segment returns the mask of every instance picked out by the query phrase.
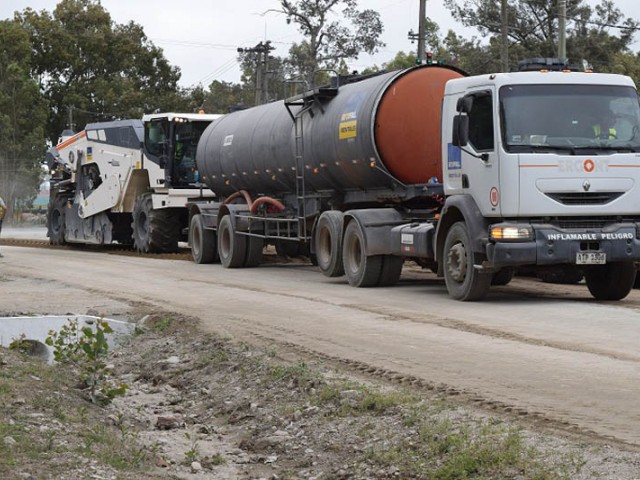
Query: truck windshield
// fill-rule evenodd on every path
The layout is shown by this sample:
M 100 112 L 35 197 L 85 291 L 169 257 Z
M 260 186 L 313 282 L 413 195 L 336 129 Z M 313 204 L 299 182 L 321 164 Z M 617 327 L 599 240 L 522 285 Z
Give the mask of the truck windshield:
M 165 153 L 169 135 L 168 130 L 168 123 L 166 119 L 161 119 L 157 120 L 153 120 L 145 123 L 144 145 L 147 153 L 155 157 L 161 157 Z
M 509 152 L 555 151 L 574 152 L 581 149 L 633 151 L 640 151 L 640 110 L 637 92 L 631 87 L 604 85 L 548 85 L 513 85 L 502 87 L 500 93 L 501 122 L 504 147 Z

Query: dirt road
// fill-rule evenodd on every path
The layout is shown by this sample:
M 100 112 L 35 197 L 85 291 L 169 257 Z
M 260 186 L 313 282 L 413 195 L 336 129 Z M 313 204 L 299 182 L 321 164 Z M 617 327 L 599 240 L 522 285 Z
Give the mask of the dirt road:
M 509 286 L 497 288 L 485 302 L 468 304 L 449 300 L 443 283 L 431 275 L 405 272 L 398 287 L 359 290 L 348 287 L 343 279 L 328 279 L 316 272 L 314 267 L 298 264 L 271 264 L 248 270 L 228 270 L 218 266 L 194 264 L 190 262 L 127 257 L 80 251 L 3 247 L 6 256 L 0 260 L 0 306 L 7 310 L 35 313 L 85 313 L 87 306 L 112 315 L 126 303 L 141 301 L 201 318 L 206 328 L 242 339 L 267 339 L 341 361 L 362 369 L 369 368 L 384 376 L 411 379 L 456 394 L 478 404 L 511 412 L 560 427 L 640 446 L 640 291 L 635 291 L 623 302 L 601 303 L 591 300 L 585 286 L 548 285 L 517 277 Z M 44 296 L 27 292 L 46 292 Z

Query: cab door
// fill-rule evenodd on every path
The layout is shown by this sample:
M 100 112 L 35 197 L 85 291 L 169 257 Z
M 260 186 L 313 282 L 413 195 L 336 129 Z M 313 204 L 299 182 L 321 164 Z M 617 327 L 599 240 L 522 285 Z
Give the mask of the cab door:
M 496 122 L 498 117 L 497 113 L 495 89 L 491 87 L 483 87 L 465 94 L 459 104 L 464 106 L 468 119 L 468 143 L 460 149 L 460 189 L 458 193 L 471 195 L 474 199 L 483 215 L 487 217 L 497 217 L 501 215 L 500 200 L 500 171 Z

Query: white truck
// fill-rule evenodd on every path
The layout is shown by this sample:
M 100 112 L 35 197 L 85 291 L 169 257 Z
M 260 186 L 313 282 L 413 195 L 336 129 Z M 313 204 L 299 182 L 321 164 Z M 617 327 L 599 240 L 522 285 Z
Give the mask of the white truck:
M 620 300 L 632 290 L 640 257 L 640 110 L 636 88 L 628 76 L 548 69 L 469 76 L 454 68 L 428 64 L 402 71 L 383 73 L 339 86 L 318 88 L 297 97 L 229 114 L 208 126 L 201 137 L 196 158 L 202 181 L 219 196 L 216 200 L 189 202 L 191 248 L 196 263 L 219 261 L 228 269 L 259 265 L 263 244 L 294 245 L 287 251 L 306 252 L 327 277 L 346 276 L 350 285 L 358 287 L 389 286 L 399 281 L 403 259 L 412 259 L 443 276 L 450 296 L 463 301 L 483 299 L 492 284 L 507 284 L 517 267 L 538 271 L 576 271 L 584 275 L 589 292 L 598 300 Z
M 187 200 L 196 197 L 213 197 L 212 193 L 199 187 L 195 159 L 195 147 L 203 130 L 221 115 L 164 113 L 145 116 L 142 120 L 125 120 L 88 124 L 82 132 L 71 136 L 65 136 L 57 146 L 49 150 L 47 159 L 51 173 L 51 193 L 47 218 L 48 234 L 51 243 L 109 244 L 113 242 L 132 246 L 142 252 L 170 252 L 178 250 L 178 240 L 186 240 L 187 214 L 185 208 Z M 143 150 L 145 134 L 153 136 L 157 147 L 153 152 Z

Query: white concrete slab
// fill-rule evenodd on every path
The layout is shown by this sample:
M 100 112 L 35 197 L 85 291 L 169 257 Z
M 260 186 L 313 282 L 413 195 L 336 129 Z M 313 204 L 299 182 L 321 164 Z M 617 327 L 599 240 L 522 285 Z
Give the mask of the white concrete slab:
M 51 330 L 58 331 L 71 320 L 78 321 L 78 331 L 86 326 L 93 327 L 100 317 L 84 315 L 69 315 L 59 316 L 52 315 L 48 316 L 40 316 L 0 317 L 0 346 L 7 347 L 15 340 L 20 339 L 24 334 L 24 340 L 32 342 L 35 355 L 41 357 L 49 362 L 53 362 L 53 348 L 46 345 L 45 341 Z M 112 319 L 104 318 L 115 332 L 106 336 L 111 348 L 115 348 L 127 336 L 133 334 L 135 328 L 135 324 Z

